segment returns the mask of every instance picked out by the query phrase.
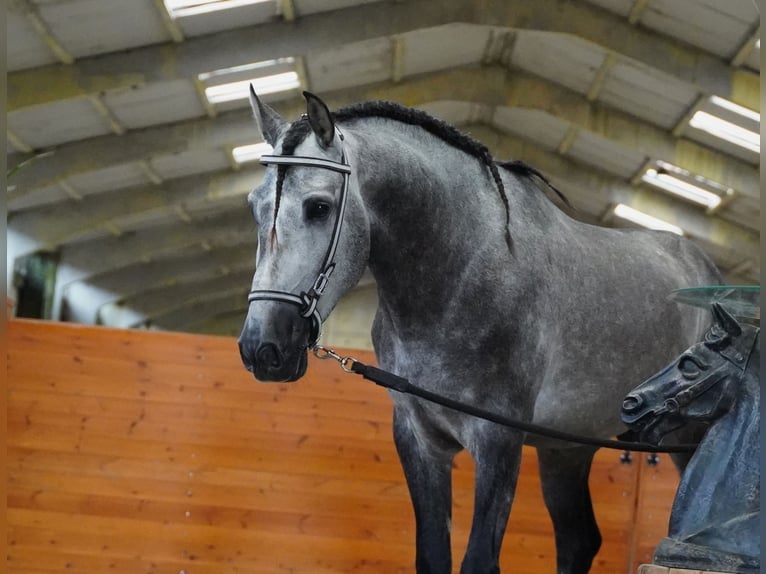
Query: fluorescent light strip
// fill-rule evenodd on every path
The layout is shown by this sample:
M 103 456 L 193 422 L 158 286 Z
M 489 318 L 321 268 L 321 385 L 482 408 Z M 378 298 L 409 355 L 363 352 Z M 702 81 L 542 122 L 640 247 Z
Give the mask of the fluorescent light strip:
M 722 119 L 707 112 L 701 111 L 697 111 L 690 120 L 689 125 L 694 128 L 707 132 L 714 136 L 755 152 L 760 154 L 760 134 L 753 132 L 735 124 Z
M 170 15 L 174 18 L 178 18 L 203 14 L 218 11 L 230 9 L 238 7 L 266 2 L 273 2 L 273 0 L 165 0 L 166 7 Z
M 760 123 L 760 115 L 758 112 L 737 104 L 729 100 L 713 95 L 710 99 L 711 103 L 719 107 L 726 109 L 753 121 Z
M 297 72 L 291 71 L 253 79 L 240 81 L 209 87 L 205 89 L 205 94 L 208 100 L 212 104 L 233 101 L 248 98 L 249 86 L 252 82 L 255 92 L 259 95 L 264 95 L 297 88 L 301 86 Z
M 721 197 L 713 193 L 675 177 L 667 173 L 659 173 L 654 169 L 648 169 L 641 179 L 650 184 L 681 197 L 712 209 L 718 206 L 722 201 Z
M 262 143 L 239 146 L 232 149 L 232 156 L 237 163 L 239 164 L 247 162 L 257 161 L 262 155 L 271 153 L 273 150 L 272 146 L 264 142 L 260 142 Z
M 632 222 L 647 228 L 655 230 L 669 231 L 679 235 L 684 235 L 683 230 L 679 227 L 662 220 L 654 217 L 623 204 L 618 204 L 614 209 L 614 215 L 621 218 Z
M 289 66 L 293 66 L 295 62 L 295 57 L 285 57 L 274 59 L 261 61 L 219 69 L 210 72 L 200 73 L 197 78 L 201 81 L 206 81 L 217 76 L 228 75 L 260 69 L 285 65 Z
M 296 72 L 283 72 L 283 73 L 250 80 L 242 80 L 238 82 L 233 82 L 205 88 L 205 95 L 211 104 L 217 104 L 223 102 L 230 102 L 236 100 L 244 100 L 247 96 L 250 84 L 252 84 L 256 94 L 260 96 L 267 94 L 273 94 L 277 92 L 282 92 L 300 87 L 301 83 Z

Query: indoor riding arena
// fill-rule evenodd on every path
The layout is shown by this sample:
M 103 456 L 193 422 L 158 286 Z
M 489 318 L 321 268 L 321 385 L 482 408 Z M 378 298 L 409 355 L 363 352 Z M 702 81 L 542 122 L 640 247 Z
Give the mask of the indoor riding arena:
M 760 11 L 753 0 L 10 0 L 6 14 L 7 70 L 7 553 L 8 574 L 453 574 L 704 574 L 755 574 L 752 525 L 759 522 L 759 442 L 758 388 L 760 246 Z M 672 383 L 645 389 L 666 375 Z

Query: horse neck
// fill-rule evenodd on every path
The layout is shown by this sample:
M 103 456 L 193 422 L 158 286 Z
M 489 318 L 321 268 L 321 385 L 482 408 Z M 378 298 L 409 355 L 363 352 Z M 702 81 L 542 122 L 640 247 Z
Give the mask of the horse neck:
M 453 297 L 456 286 L 477 282 L 479 278 L 470 276 L 479 259 L 482 268 L 506 266 L 510 255 L 505 239 L 506 212 L 497 186 L 487 166 L 481 160 L 458 149 L 418 127 L 377 118 L 356 121 L 344 129 L 353 155 L 351 159 L 369 216 L 371 239 L 370 268 L 377 281 L 381 298 L 388 304 L 417 309 L 416 315 L 423 316 L 426 308 L 445 304 L 445 298 Z

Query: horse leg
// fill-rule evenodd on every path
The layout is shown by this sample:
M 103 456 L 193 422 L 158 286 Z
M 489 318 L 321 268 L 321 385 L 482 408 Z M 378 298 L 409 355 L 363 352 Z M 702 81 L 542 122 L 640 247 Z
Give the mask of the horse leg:
M 539 472 L 542 484 L 543 496 L 554 526 L 558 574 L 586 574 L 601 544 L 601 536 L 594 516 L 588 483 L 590 468 L 596 450 L 590 446 L 564 449 L 538 449 Z
M 447 442 L 435 441 L 433 434 L 413 420 L 411 412 L 404 412 L 398 406 L 394 410 L 393 428 L 395 445 L 403 468 L 413 505 L 416 523 L 416 570 L 418 574 L 451 574 L 450 530 L 451 514 L 451 479 L 452 461 L 458 449 Z
M 498 574 L 500 552 L 515 492 L 520 464 L 523 436 L 519 433 L 510 431 L 493 429 L 488 433 L 483 433 L 480 439 L 470 450 L 475 463 L 475 486 L 473 519 L 467 549 L 460 570 L 461 574 Z

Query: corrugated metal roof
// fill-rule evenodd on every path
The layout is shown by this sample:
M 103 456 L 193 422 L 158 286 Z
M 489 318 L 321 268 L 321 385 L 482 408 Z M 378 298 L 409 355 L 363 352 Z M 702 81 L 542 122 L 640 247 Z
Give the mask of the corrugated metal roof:
M 236 64 L 291 57 L 282 67 L 297 71 L 302 85 L 287 92 L 264 95 L 264 99 L 294 115 L 300 112 L 299 91 L 306 88 L 341 105 L 366 93 L 403 100 L 474 133 L 486 133 L 543 162 L 551 180 L 572 197 L 588 220 L 598 221 L 615 198 L 645 186 L 630 182 L 650 160 L 663 159 L 690 169 L 697 165 L 709 177 L 742 182 L 745 189 L 713 215 L 674 199 L 684 218 L 697 221 L 698 240 L 725 269 L 734 267 L 753 281 L 760 266 L 756 258 L 760 204 L 757 164 L 761 156 L 687 125 L 691 111 L 706 108 L 705 97 L 715 94 L 757 107 L 760 50 L 754 46 L 760 21 L 750 0 L 577 0 L 562 5 L 554 0 L 539 0 L 531 13 L 525 5 L 499 5 L 489 12 L 469 0 L 414 0 L 394 3 L 363 0 L 298 0 L 285 4 L 269 1 L 165 22 L 154 0 L 32 0 L 27 14 L 12 6 L 8 16 L 9 117 L 9 165 L 50 147 L 55 154 L 31 163 L 18 173 L 7 196 L 12 219 L 31 229 L 43 229 L 52 216 L 83 222 L 78 230 L 65 226 L 58 242 L 40 244 L 46 248 L 100 243 L 111 237 L 120 244 L 146 235 L 153 243 L 145 248 L 166 254 L 165 271 L 201 264 L 191 280 L 203 280 L 227 264 L 239 265 L 241 254 L 225 261 L 217 250 L 199 259 L 200 248 L 167 248 L 156 231 L 171 228 L 174 235 L 237 213 L 247 218 L 243 195 L 259 180 L 259 171 L 237 172 L 229 154 L 232 146 L 260 140 L 244 99 L 208 106 L 195 75 L 221 68 L 229 60 Z M 86 276 L 78 280 L 83 294 L 104 279 Z M 251 236 L 234 240 L 235 248 L 255 247 Z M 475 85 L 455 86 L 449 82 L 468 76 Z M 258 41 L 261 36 L 272 38 L 275 48 Z M 151 272 L 136 262 L 133 272 Z M 224 225 L 219 237 L 231 237 Z M 469 68 L 472 74 L 449 74 Z

